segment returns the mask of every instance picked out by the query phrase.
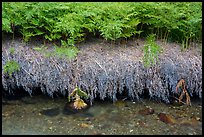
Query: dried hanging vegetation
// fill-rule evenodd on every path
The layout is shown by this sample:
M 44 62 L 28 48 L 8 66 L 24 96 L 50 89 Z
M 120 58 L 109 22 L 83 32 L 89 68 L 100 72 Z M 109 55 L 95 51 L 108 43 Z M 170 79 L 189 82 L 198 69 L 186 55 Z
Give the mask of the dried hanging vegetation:
M 2 74 L 2 84 L 4 89 L 10 93 L 11 93 L 16 89 L 21 87 L 22 88 L 31 94 L 36 88 L 40 88 L 43 93 L 53 97 L 53 93 L 62 94 L 65 96 L 70 95 L 76 85 L 81 89 L 86 92 L 90 99 L 91 104 L 96 97 L 103 99 L 107 97 L 115 101 L 117 100 L 116 93 L 123 94 L 125 91 L 129 97 L 133 99 L 139 100 L 145 89 L 149 92 L 149 98 L 161 100 L 168 103 L 170 95 L 174 93 L 178 81 L 182 78 L 187 81 L 186 88 L 194 94 L 202 98 L 202 61 L 201 56 L 195 55 L 189 51 L 180 52 L 176 47 L 168 46 L 163 49 L 165 49 L 159 57 L 159 62 L 154 66 L 147 68 L 143 66 L 142 57 L 141 46 L 137 47 L 129 47 L 125 48 L 120 46 L 115 46 L 105 45 L 99 42 L 98 46 L 91 43 L 85 44 L 81 47 L 81 50 L 76 59 L 69 60 L 52 56 L 46 56 L 40 52 L 33 49 L 33 48 L 26 46 L 21 46 L 19 43 L 14 46 L 15 51 L 10 54 L 9 50 L 11 43 L 3 43 L 2 54 L 2 66 L 5 65 L 8 60 L 14 60 L 20 64 L 20 70 L 12 73 L 12 77 L 5 73 Z M 48 51 L 53 49 L 49 48 Z
M 176 87 L 176 92 L 178 92 L 178 89 L 181 88 L 182 90 L 182 92 L 178 100 L 179 100 L 179 103 L 182 102 L 183 97 L 185 94 L 186 98 L 186 104 L 191 106 L 191 103 L 190 98 L 191 92 L 188 92 L 185 87 L 186 85 L 186 83 L 184 79 L 181 79 L 178 83 Z

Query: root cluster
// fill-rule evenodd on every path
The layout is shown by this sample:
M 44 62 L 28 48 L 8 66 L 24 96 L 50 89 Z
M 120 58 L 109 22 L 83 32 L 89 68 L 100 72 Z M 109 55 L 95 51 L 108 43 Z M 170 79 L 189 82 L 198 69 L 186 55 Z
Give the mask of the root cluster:
M 80 52 L 77 57 L 71 60 L 71 61 L 53 56 L 47 57 L 41 52 L 35 50 L 29 45 L 24 45 L 20 43 L 11 44 L 11 42 L 4 42 L 2 50 L 2 85 L 5 92 L 12 93 L 17 89 L 21 88 L 28 92 L 31 96 L 34 89 L 40 89 L 43 93 L 53 97 L 54 94 L 61 94 L 67 97 L 72 91 L 76 85 L 84 91 L 90 96 L 90 102 L 92 103 L 97 96 L 101 99 L 109 98 L 114 101 L 118 100 L 116 95 L 126 93 L 129 98 L 139 100 L 143 94 L 145 90 L 148 91 L 150 98 L 162 100 L 168 104 L 170 95 L 175 93 L 175 89 L 178 81 L 182 78 L 186 80 L 187 86 L 186 88 L 192 93 L 202 99 L 202 60 L 200 55 L 191 53 L 193 51 L 187 51 L 181 52 L 178 47 L 166 46 L 163 52 L 159 57 L 159 62 L 150 68 L 145 68 L 142 61 L 142 50 L 141 52 L 142 45 L 137 47 L 133 46 L 129 46 L 125 47 L 121 46 L 114 46 L 107 43 L 101 42 L 97 44 L 89 43 L 85 43 L 79 46 Z M 14 72 L 11 77 L 3 71 L 3 67 L 8 60 L 16 60 L 21 66 L 20 71 Z M 15 52 L 11 54 L 8 50 L 11 46 L 15 48 Z M 48 51 L 52 52 L 53 48 L 49 48 Z

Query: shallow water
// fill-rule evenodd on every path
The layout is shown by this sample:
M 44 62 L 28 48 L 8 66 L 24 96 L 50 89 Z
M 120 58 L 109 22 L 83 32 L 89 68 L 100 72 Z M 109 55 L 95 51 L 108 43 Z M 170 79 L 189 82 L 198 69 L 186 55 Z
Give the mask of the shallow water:
M 202 135 L 202 101 L 193 101 L 191 107 L 183 105 L 179 106 L 168 105 L 163 103 L 159 103 L 152 100 L 143 99 L 139 102 L 127 101 L 119 101 L 115 103 L 107 102 L 99 102 L 95 101 L 91 107 L 85 111 L 81 113 L 69 115 L 63 114 L 63 109 L 65 104 L 67 100 L 61 98 L 53 99 L 46 97 L 42 95 L 30 97 L 25 97 L 21 99 L 17 100 L 8 100 L 2 104 L 2 134 L 6 135 L 10 134 L 14 135 L 21 134 L 30 134 L 34 135 L 39 134 L 47 135 L 58 134 L 65 134 L 72 135 L 70 134 L 81 135 L 101 135 L 116 134 L 155 135 L 159 134 L 170 135 Z M 160 120 L 158 114 L 163 112 L 172 116 L 176 119 L 176 124 L 165 123 Z M 137 112 L 144 109 L 148 107 L 154 108 L 154 113 L 149 115 L 142 115 Z M 192 121 L 191 118 L 195 118 L 197 120 Z

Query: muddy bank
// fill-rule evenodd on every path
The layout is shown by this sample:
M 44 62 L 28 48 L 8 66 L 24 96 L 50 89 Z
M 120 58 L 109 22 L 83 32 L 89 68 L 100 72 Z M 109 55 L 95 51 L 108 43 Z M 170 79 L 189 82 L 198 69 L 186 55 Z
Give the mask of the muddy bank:
M 149 68 L 144 67 L 142 59 L 143 54 L 142 50 L 145 40 L 133 40 L 123 43 L 112 44 L 99 39 L 95 39 L 76 45 L 81 50 L 76 58 L 69 60 L 51 56 L 47 56 L 41 52 L 34 50 L 34 47 L 42 45 L 40 41 L 36 40 L 29 43 L 23 43 L 20 39 L 13 40 L 3 40 L 2 45 L 2 67 L 9 60 L 16 60 L 20 65 L 20 71 L 14 73 L 10 76 L 4 73 L 2 75 L 2 86 L 5 91 L 3 93 L 15 94 L 17 89 L 25 90 L 27 92 L 31 95 L 36 91 L 40 91 L 52 97 L 58 95 L 67 96 L 74 89 L 76 84 L 84 91 L 87 92 L 90 97 L 91 104 L 94 98 L 104 99 L 108 98 L 114 101 L 121 95 L 128 97 L 132 99 L 139 100 L 144 95 L 156 100 L 160 100 L 169 103 L 171 96 L 175 93 L 175 89 L 178 81 L 182 78 L 187 81 L 187 89 L 196 97 L 202 98 L 202 58 L 200 54 L 196 49 L 188 50 L 181 52 L 180 46 L 174 43 L 169 43 L 165 45 L 162 41 L 157 41 L 158 44 L 162 46 L 163 50 L 162 54 L 159 57 L 159 62 L 155 65 Z M 46 45 L 49 47 L 44 52 L 48 51 L 52 53 L 54 49 L 51 43 Z M 13 53 L 10 53 L 9 50 L 12 46 L 15 49 Z

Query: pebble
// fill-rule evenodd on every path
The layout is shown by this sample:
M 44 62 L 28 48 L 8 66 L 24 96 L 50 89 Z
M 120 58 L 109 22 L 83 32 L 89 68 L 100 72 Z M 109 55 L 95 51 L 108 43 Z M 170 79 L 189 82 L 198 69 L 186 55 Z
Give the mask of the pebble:
M 78 125 L 83 128 L 88 128 L 92 126 L 90 124 L 82 123 Z
M 3 112 L 2 116 L 7 117 L 10 115 L 7 113 L 4 114 Z
M 141 127 L 148 127 L 148 125 L 144 122 L 140 120 L 135 124 Z
M 159 113 L 158 116 L 161 121 L 167 124 L 175 124 L 176 123 L 176 119 L 174 119 L 172 115 L 163 113 Z
M 146 109 L 139 110 L 138 113 L 141 115 L 149 115 L 154 113 L 154 109 L 150 108 L 146 108 Z

